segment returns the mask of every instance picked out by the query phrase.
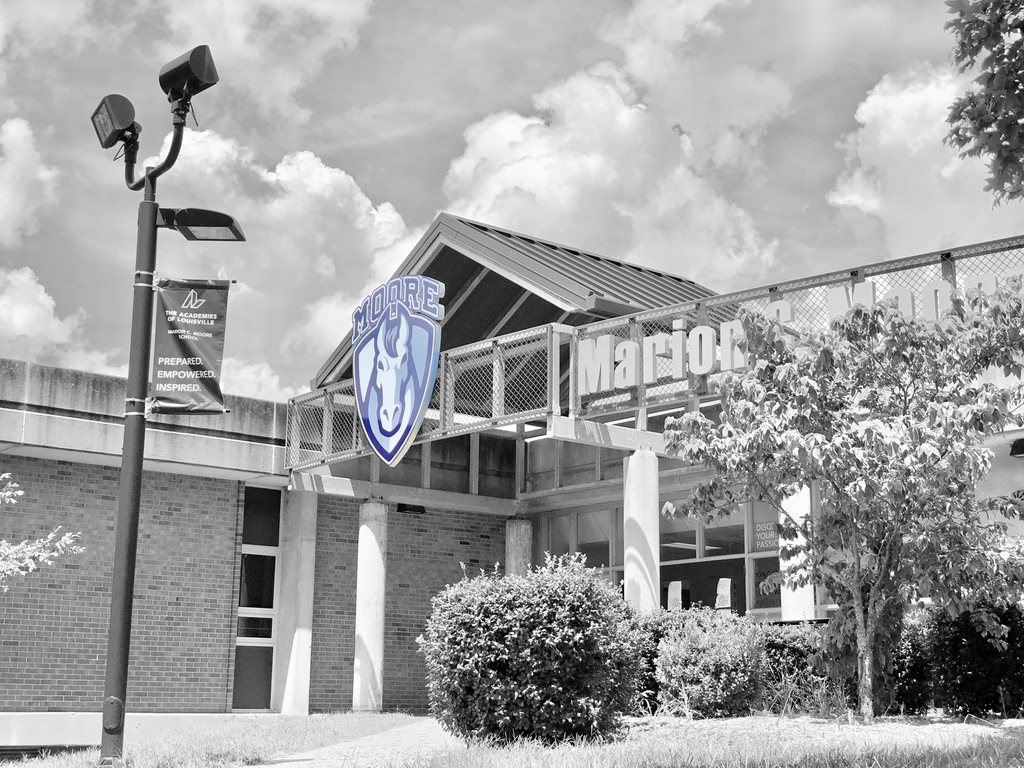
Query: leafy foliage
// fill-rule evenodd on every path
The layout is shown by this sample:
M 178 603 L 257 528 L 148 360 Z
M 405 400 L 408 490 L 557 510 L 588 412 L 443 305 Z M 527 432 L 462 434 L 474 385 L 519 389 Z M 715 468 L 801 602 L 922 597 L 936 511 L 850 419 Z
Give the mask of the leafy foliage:
M 80 537 L 80 533 L 66 532 L 58 537 L 59 528 L 42 538 L 32 541 L 26 540 L 19 543 L 12 543 L 0 538 L 0 591 L 6 592 L 9 588 L 8 581 L 11 577 L 25 575 L 36 570 L 42 565 L 50 564 L 60 555 L 80 553 L 84 549 L 76 543 Z M 15 503 L 24 493 L 13 480 L 10 473 L 0 474 L 0 506 Z
M 770 667 L 789 672 L 815 667 L 814 658 L 818 647 L 821 632 L 819 626 L 807 623 L 799 624 L 767 624 L 763 627 L 766 658 L 766 664 Z
M 858 693 L 857 679 L 859 658 L 857 639 L 857 623 L 852 604 L 840 605 L 835 614 L 824 628 L 819 639 L 819 658 L 830 679 L 841 686 L 851 701 L 856 701 Z M 895 708 L 896 693 L 894 688 L 893 667 L 903 626 L 904 606 L 899 601 L 889 601 L 883 608 L 878 622 L 872 653 L 873 681 L 872 685 L 873 711 L 876 715 L 891 711 Z
M 936 694 L 947 711 L 963 714 L 985 714 L 992 712 L 1008 716 L 1017 716 L 1024 707 L 1024 613 L 1017 605 L 1004 609 L 995 609 L 998 619 L 1008 628 L 1003 648 L 997 651 L 973 622 L 969 613 L 954 617 L 937 613 L 933 620 L 934 679 Z
M 810 714 L 823 717 L 836 715 L 847 710 L 847 704 L 842 684 L 830 678 L 823 668 L 820 658 L 822 626 L 804 623 L 791 625 L 781 624 L 768 624 L 763 626 L 765 649 L 765 661 L 762 688 L 762 706 L 765 711 L 780 714 Z
M 947 121 L 950 127 L 946 142 L 961 150 L 961 156 L 988 157 L 989 171 L 985 190 L 993 192 L 995 204 L 1024 197 L 1024 36 L 1024 8 L 1019 0 L 946 0 L 953 18 L 944 26 L 954 34 L 953 60 L 962 72 L 978 68 L 974 89 L 957 98 L 951 106 Z
M 665 635 L 674 629 L 680 628 L 686 619 L 688 611 L 672 610 L 658 610 L 639 614 L 636 618 L 639 631 L 639 642 L 638 651 L 639 667 L 632 713 L 638 715 L 653 714 L 659 707 L 659 686 L 657 666 L 660 644 Z
M 722 398 L 721 422 L 717 425 L 696 412 L 666 421 L 666 443 L 678 456 L 711 468 L 713 477 L 697 485 L 678 510 L 710 520 L 751 500 L 767 501 L 781 514 L 780 551 L 785 566 L 768 584 L 802 586 L 813 581 L 849 608 L 857 651 L 860 709 L 866 719 L 873 718 L 874 654 L 882 615 L 889 604 L 912 604 L 925 595 L 955 614 L 967 608 L 976 595 L 1000 605 L 1019 597 L 1024 579 L 1024 553 L 1020 543 L 1006 537 L 1006 516 L 1020 516 L 1020 505 L 1009 496 L 978 500 L 974 490 L 992 463 L 984 438 L 1021 418 L 1010 409 L 1024 395 L 1024 387 L 979 383 L 979 376 L 993 367 L 1019 377 L 1024 356 L 1024 302 L 1016 278 L 994 294 L 955 295 L 952 310 L 937 323 L 906 318 L 891 301 L 869 308 L 857 304 L 826 331 L 796 331 L 762 315 L 741 309 L 746 350 L 754 360 L 746 370 L 721 373 L 713 382 Z M 796 518 L 787 510 L 786 498 L 808 487 L 818 496 L 814 515 Z M 996 641 L 1005 630 L 991 612 L 974 613 Z
M 612 732 L 632 703 L 639 662 L 640 635 L 632 610 L 602 575 L 585 567 L 582 556 L 553 558 L 525 576 L 500 576 L 496 573 L 463 579 L 435 596 L 425 633 L 419 640 L 427 665 L 431 713 L 452 733 L 466 738 L 508 741 L 528 736 L 551 742 L 575 737 L 592 738 Z
M 927 712 L 932 700 L 932 636 L 930 616 L 921 610 L 904 616 L 899 640 L 895 647 L 892 662 L 892 676 L 894 696 L 892 710 L 905 714 L 921 714 Z
M 703 606 L 683 611 L 683 621 L 668 630 L 660 642 L 657 669 L 659 688 L 659 701 L 664 709 L 692 716 L 709 717 L 748 714 L 759 700 L 765 659 L 763 634 L 760 626 L 747 617 L 741 617 L 729 611 L 718 611 Z

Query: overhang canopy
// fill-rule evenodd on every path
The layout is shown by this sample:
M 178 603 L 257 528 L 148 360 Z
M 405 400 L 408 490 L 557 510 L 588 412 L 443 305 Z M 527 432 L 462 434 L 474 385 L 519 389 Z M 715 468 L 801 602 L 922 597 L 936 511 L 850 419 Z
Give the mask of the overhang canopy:
M 439 215 L 394 275 L 425 275 L 445 283 L 442 351 L 496 336 L 555 322 L 574 325 L 713 296 L 713 292 L 690 280 L 618 261 L 496 227 L 444 213 Z M 352 377 L 352 340 L 350 331 L 310 382 L 312 390 Z

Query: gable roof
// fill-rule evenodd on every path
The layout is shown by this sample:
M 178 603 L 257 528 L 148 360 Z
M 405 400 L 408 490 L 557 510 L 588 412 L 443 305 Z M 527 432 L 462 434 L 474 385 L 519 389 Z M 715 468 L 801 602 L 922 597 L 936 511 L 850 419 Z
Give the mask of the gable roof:
M 395 276 L 416 274 L 431 276 L 445 284 L 442 350 L 487 338 L 553 322 L 575 325 L 711 296 L 715 293 L 690 280 L 445 213 L 438 216 L 396 272 Z M 350 331 L 311 380 L 312 389 L 351 377 L 352 349 Z

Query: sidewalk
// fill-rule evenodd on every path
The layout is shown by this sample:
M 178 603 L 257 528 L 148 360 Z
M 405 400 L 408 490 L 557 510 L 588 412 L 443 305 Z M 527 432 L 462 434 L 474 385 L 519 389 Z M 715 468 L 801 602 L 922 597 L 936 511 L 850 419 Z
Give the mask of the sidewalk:
M 425 757 L 436 752 L 464 749 L 465 744 L 443 730 L 439 724 L 431 718 L 424 717 L 417 722 L 368 736 L 269 761 L 262 764 L 276 768 L 365 768 L 371 766 L 401 766 L 407 759 L 419 756 Z

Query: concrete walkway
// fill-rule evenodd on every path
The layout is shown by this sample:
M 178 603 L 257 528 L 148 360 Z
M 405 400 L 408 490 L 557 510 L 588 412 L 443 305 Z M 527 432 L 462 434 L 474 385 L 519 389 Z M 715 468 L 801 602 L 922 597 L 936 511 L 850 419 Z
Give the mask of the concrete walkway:
M 465 744 L 443 730 L 434 719 L 425 717 L 414 723 L 364 737 L 269 761 L 263 764 L 275 768 L 365 768 L 371 766 L 402 766 L 407 760 L 417 757 L 427 757 L 436 752 L 465 749 Z

